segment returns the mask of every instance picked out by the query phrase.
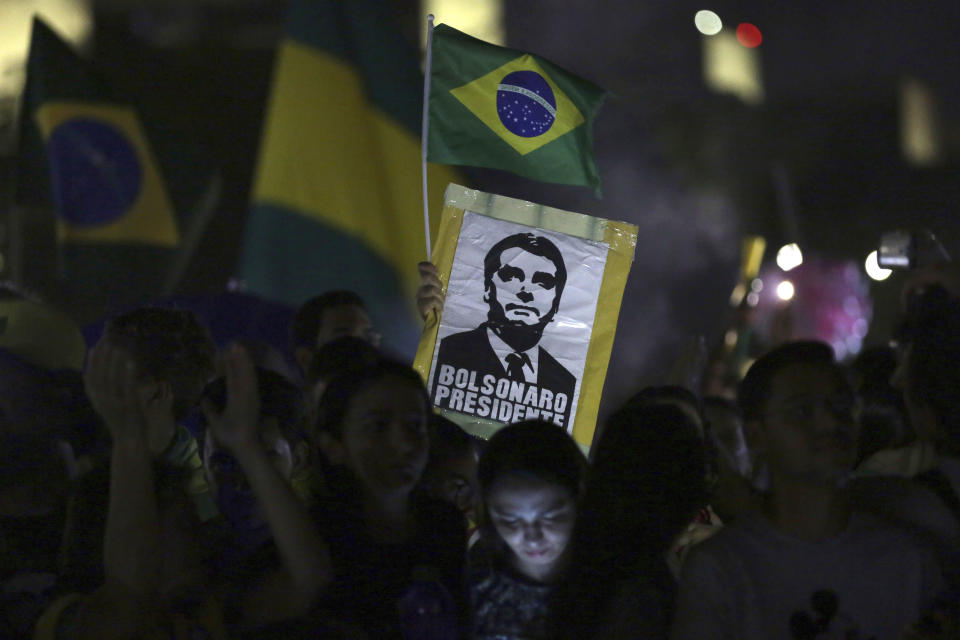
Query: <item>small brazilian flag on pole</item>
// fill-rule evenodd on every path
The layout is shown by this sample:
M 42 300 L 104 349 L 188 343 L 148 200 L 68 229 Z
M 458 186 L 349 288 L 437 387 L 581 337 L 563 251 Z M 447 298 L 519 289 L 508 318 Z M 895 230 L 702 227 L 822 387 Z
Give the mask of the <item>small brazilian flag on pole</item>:
M 428 160 L 439 163 L 503 169 L 531 179 L 554 183 L 590 186 L 600 192 L 600 179 L 593 153 L 593 120 L 606 95 L 602 89 L 537 56 L 489 44 L 442 24 L 434 28 L 429 116 Z

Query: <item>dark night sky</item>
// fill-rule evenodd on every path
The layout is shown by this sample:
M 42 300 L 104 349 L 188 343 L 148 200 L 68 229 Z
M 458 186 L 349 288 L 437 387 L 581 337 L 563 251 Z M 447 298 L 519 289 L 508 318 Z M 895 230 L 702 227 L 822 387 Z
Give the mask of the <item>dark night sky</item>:
M 608 400 L 661 377 L 686 335 L 702 333 L 715 343 L 724 324 L 724 302 L 734 281 L 739 239 L 743 233 L 762 233 L 775 248 L 788 239 L 771 179 L 772 166 L 782 165 L 790 179 L 800 238 L 808 254 L 862 261 L 884 229 L 919 223 L 932 227 L 949 245 L 957 235 L 955 208 L 960 191 L 955 170 L 917 171 L 907 167 L 899 155 L 896 84 L 906 74 L 929 82 L 943 99 L 944 118 L 960 124 L 957 45 L 951 30 L 959 11 L 956 3 L 918 7 L 907 3 L 830 2 L 776 3 L 762 2 L 580 3 L 562 12 L 550 12 L 551 2 L 508 3 L 508 37 L 512 45 L 539 52 L 599 82 L 616 93 L 599 121 L 597 137 L 606 193 L 601 204 L 580 193 L 565 197 L 558 205 L 638 223 L 641 237 L 624 305 L 612 367 L 623 374 L 608 382 Z M 692 16 L 698 8 L 714 9 L 728 25 L 749 20 L 765 33 L 761 52 L 766 102 L 754 109 L 709 93 L 701 81 L 700 35 L 693 29 Z M 883 341 L 893 322 L 899 281 L 897 276 L 872 287 L 878 315 L 870 341 Z M 533 199 L 551 201 L 551 189 L 525 185 L 515 191 Z
M 775 165 L 788 175 L 800 235 L 808 254 L 861 261 L 884 229 L 913 224 L 929 225 L 956 254 L 958 186 L 955 144 L 952 163 L 932 170 L 910 169 L 898 155 L 897 85 L 903 75 L 922 79 L 934 89 L 955 143 L 960 123 L 960 51 L 953 31 L 960 22 L 960 2 L 765 2 L 728 0 L 707 4 L 687 2 L 511 0 L 504 3 L 508 45 L 538 53 L 607 88 L 614 94 L 602 112 L 596 131 L 597 151 L 604 182 L 603 201 L 582 189 L 548 186 L 492 172 L 478 173 L 477 187 L 567 209 L 634 222 L 640 229 L 637 255 L 626 295 L 605 398 L 607 406 L 638 386 L 660 380 L 685 337 L 700 333 L 715 343 L 723 332 L 728 294 L 735 282 L 740 238 L 744 233 L 764 233 L 775 248 L 788 239 L 771 177 Z M 208 148 L 223 167 L 228 192 L 190 267 L 184 288 L 193 291 L 223 287 L 236 259 L 272 61 L 270 33 L 279 33 L 283 2 L 211 3 L 212 9 L 186 4 L 155 5 L 151 10 L 117 11 L 116 0 L 99 5 L 96 56 Z M 693 14 L 704 7 L 716 11 L 728 26 L 748 20 L 763 30 L 762 65 L 767 101 L 755 108 L 707 91 L 702 81 L 700 36 L 693 27 Z M 894 319 L 900 275 L 872 287 L 878 317 L 868 341 L 882 342 Z M 184 27 L 182 45 L 174 49 L 150 46 L 143 37 L 158 34 L 160 25 Z M 415 3 L 396 1 L 402 29 L 413 33 L 417 14 Z M 256 35 L 262 46 L 238 48 L 223 44 L 239 34 Z

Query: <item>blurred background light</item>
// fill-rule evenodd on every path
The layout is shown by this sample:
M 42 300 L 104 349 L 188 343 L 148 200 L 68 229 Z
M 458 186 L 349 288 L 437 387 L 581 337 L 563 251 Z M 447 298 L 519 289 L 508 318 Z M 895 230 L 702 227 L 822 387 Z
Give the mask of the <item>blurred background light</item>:
M 706 36 L 714 36 L 722 30 L 722 22 L 720 18 L 715 12 L 708 10 L 700 10 L 695 15 L 694 19 L 697 30 L 702 34 Z
M 873 250 L 867 257 L 865 261 L 865 271 L 870 278 L 876 281 L 882 281 L 886 279 L 892 274 L 892 270 L 880 267 L 878 260 L 878 255 L 876 250 Z
M 912 166 L 929 167 L 937 165 L 943 158 L 944 134 L 939 116 L 936 95 L 926 84 L 914 78 L 906 78 L 900 81 L 899 93 L 900 145 L 903 156 Z
M 792 282 L 788 280 L 782 280 L 776 288 L 777 297 L 781 300 L 786 301 L 791 300 L 794 296 L 795 292 L 795 288 Z
M 69 43 L 82 51 L 88 46 L 92 32 L 92 9 L 88 0 L 0 0 L 0 156 L 12 151 L 15 136 L 14 132 L 18 106 L 25 79 L 25 66 L 34 14 L 42 17 L 50 27 Z
M 776 257 L 776 263 L 784 272 L 789 271 L 799 266 L 803 263 L 803 258 L 802 253 L 797 243 L 792 243 L 783 246 L 779 250 Z
M 853 356 L 861 350 L 873 317 L 870 281 L 858 261 L 828 259 L 811 252 L 800 266 L 791 271 L 788 279 L 775 264 L 766 264 L 759 275 L 765 283 L 760 302 L 753 310 L 753 326 L 760 340 L 765 344 L 778 344 L 792 340 L 820 340 L 833 346 L 839 357 Z
M 421 30 L 422 44 L 425 48 L 426 16 L 432 13 L 435 17 L 435 24 L 444 23 L 479 39 L 498 45 L 506 45 L 506 38 L 502 0 L 423 0 L 421 4 Z
M 736 30 L 736 37 L 740 44 L 748 48 L 756 48 L 762 43 L 762 33 L 756 26 L 750 23 L 741 23 Z
M 89 3 L 85 0 L 1 0 L 0 5 L 0 73 L 0 90 L 7 92 L 11 83 L 18 84 L 22 82 L 22 67 L 27 56 L 33 16 L 38 14 L 55 31 L 63 38 L 78 48 L 84 49 L 92 32 L 92 15 Z
M 726 346 L 730 348 L 734 347 L 737 343 L 738 339 L 738 332 L 734 329 L 730 329 L 725 333 L 724 338 L 724 342 Z
M 727 30 L 710 37 L 702 37 L 704 82 L 713 92 L 734 95 L 746 104 L 757 105 L 763 102 L 764 92 L 758 50 L 741 46 L 734 34 Z

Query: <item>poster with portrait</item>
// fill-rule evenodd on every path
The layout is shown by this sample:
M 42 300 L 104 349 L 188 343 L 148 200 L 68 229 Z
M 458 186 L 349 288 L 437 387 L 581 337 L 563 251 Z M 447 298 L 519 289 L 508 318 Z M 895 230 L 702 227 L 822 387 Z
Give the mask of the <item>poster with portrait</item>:
M 476 435 L 489 436 L 503 424 L 537 418 L 551 422 L 568 431 L 584 448 L 590 445 L 624 288 L 636 241 L 636 228 L 629 225 L 449 185 L 439 235 L 432 257 L 445 289 L 445 304 L 439 317 L 426 325 L 415 364 L 426 380 L 434 408 Z

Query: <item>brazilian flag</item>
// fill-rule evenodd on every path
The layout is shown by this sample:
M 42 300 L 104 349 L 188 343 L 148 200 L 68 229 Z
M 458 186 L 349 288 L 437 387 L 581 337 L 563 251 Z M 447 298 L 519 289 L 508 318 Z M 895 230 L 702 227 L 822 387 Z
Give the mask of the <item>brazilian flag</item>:
M 405 354 L 414 352 L 420 332 L 413 309 L 417 280 L 416 263 L 425 259 L 421 175 L 422 76 L 416 47 L 404 38 L 386 0 L 293 0 L 289 9 L 286 35 L 277 55 L 239 272 L 248 290 L 294 306 L 328 289 L 353 289 L 365 299 L 375 325 L 389 345 Z M 445 187 L 459 178 L 450 167 L 429 166 L 431 225 L 436 233 Z
M 181 221 L 154 150 L 151 136 L 132 104 L 39 18 L 34 18 L 27 68 L 27 81 L 22 102 L 17 201 L 54 213 L 62 283 L 77 296 L 92 294 L 115 305 L 129 304 L 159 294 L 170 264 L 181 241 Z M 193 165 L 194 175 L 205 175 Z
M 489 44 L 442 24 L 434 28 L 429 117 L 430 121 L 428 159 L 439 163 L 486 167 L 506 170 L 531 179 L 555 183 L 590 186 L 599 192 L 600 179 L 593 153 L 592 122 L 605 97 L 603 90 L 542 58 L 526 53 Z

